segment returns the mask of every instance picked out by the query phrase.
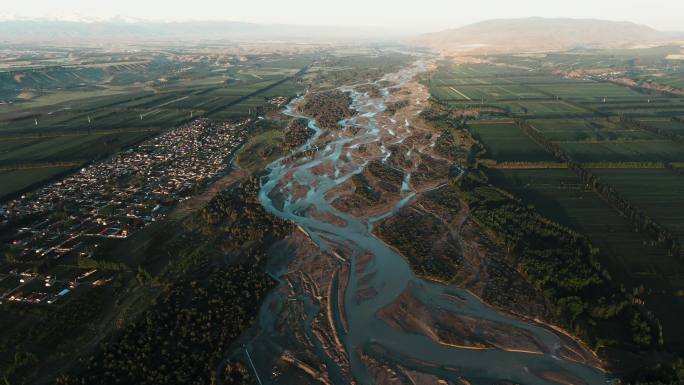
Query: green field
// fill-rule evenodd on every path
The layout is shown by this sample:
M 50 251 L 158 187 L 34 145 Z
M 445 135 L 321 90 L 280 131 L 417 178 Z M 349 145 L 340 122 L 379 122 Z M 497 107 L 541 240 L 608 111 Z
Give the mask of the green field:
M 490 85 L 491 83 L 485 78 L 476 78 L 468 77 L 452 78 L 453 74 L 449 73 L 444 74 L 445 77 L 439 77 L 439 75 L 436 75 L 431 78 L 431 87 L 449 87 L 453 86 L 476 85 Z M 506 79 L 497 79 L 502 84 L 510 84 L 510 82 Z
M 538 84 L 531 87 L 552 96 L 557 96 L 561 98 L 574 99 L 593 99 L 628 98 L 643 97 L 643 95 L 626 87 L 621 86 L 608 83 L 590 82 L 581 82 L 583 83 L 561 84 Z
M 664 72 L 650 75 L 644 77 L 645 79 L 676 88 L 680 89 L 684 89 L 684 72 L 681 71 L 681 65 L 679 71 L 671 72 Z
M 576 161 L 584 163 L 607 162 L 680 162 L 684 161 L 684 145 L 679 144 L 668 140 L 662 140 L 604 141 L 600 142 L 572 141 L 558 142 L 557 144 Z
M 654 220 L 669 230 L 676 236 L 684 240 L 684 194 L 684 176 L 678 174 L 673 171 L 665 169 L 598 169 L 590 170 L 605 183 L 615 188 L 624 198 L 647 214 Z
M 508 102 L 502 105 L 502 107 L 508 108 L 512 114 L 519 116 L 525 116 L 529 115 L 541 117 L 560 117 L 580 115 L 587 115 L 589 112 L 579 107 L 570 104 L 561 100 L 559 101 L 554 100 L 552 101 L 522 101 Z
M 681 67 L 677 69 L 677 60 L 667 60 L 666 57 L 671 54 L 679 54 L 681 50 L 681 45 L 665 45 L 656 47 L 599 49 L 587 48 L 580 48 L 570 51 L 539 54 L 505 55 L 498 55 L 491 57 L 494 61 L 511 65 L 522 66 L 538 70 L 549 68 L 560 70 L 597 69 L 608 71 L 617 71 L 627 69 L 635 70 L 644 69 L 643 78 L 658 77 L 668 75 L 674 78 L 681 77 Z M 654 68 L 662 69 L 654 73 Z
M 537 73 L 525 73 L 523 77 L 522 74 L 514 74 L 503 76 L 503 74 L 495 74 L 495 76 L 489 76 L 479 75 L 475 77 L 458 77 L 457 73 L 445 72 L 440 72 L 431 77 L 431 85 L 436 87 L 441 86 L 472 86 L 476 85 L 485 86 L 492 86 L 523 85 L 546 84 L 569 83 L 576 83 L 582 81 L 551 75 L 545 75 Z
M 547 152 L 540 146 L 534 142 L 518 128 L 515 124 L 508 122 L 479 122 L 470 124 L 469 129 L 473 136 L 481 142 L 486 150 L 486 157 L 500 162 L 519 161 L 527 162 L 540 161 L 550 161 L 554 160 L 553 156 Z
M 432 77 L 439 79 L 442 78 L 464 78 L 501 77 L 527 75 L 531 72 L 521 69 L 485 64 L 448 64 Z
M 16 99 L 10 104 L 0 104 L 0 167 L 16 169 L 11 174 L 0 174 L 0 184 L 10 186 L 32 186 L 53 176 L 49 172 L 33 170 L 32 165 L 40 168 L 65 162 L 82 164 L 114 153 L 159 133 L 199 117 L 223 120 L 235 119 L 261 114 L 271 107 L 269 99 L 279 96 L 292 97 L 304 91 L 306 86 L 292 77 L 312 62 L 312 56 L 305 55 L 289 57 L 262 55 L 226 67 L 202 59 L 178 73 L 178 63 L 165 61 L 154 65 L 128 64 L 116 70 L 99 68 L 84 70 L 80 68 L 69 68 L 42 73 L 29 71 L 20 79 L 25 90 L 33 96 L 27 100 Z M 10 95 L 15 78 L 0 74 L 0 90 L 4 87 Z M 78 78 L 87 85 L 70 88 Z M 11 176 L 22 181 L 17 183 L 7 179 Z M 128 71 L 140 71 L 126 75 Z M 12 187 L 10 192 L 19 191 Z
M 431 96 L 436 99 L 441 101 L 460 100 L 465 100 L 463 101 L 469 100 L 467 96 L 459 91 L 458 90 L 457 86 L 442 86 L 438 87 L 431 87 Z
M 545 138 L 551 141 L 598 141 L 658 139 L 657 135 L 639 128 L 627 129 L 615 123 L 602 119 L 534 119 L 527 122 L 543 134 Z
M 98 133 L 79 135 L 65 135 L 46 138 L 14 139 L 0 139 L 0 166 L 6 166 L 48 162 L 60 162 L 79 161 L 83 162 L 116 152 L 124 148 L 139 142 L 159 132 L 159 130 L 149 130 L 147 131 L 129 131 L 121 133 L 107 134 Z
M 671 118 L 680 115 L 684 112 L 684 105 L 672 103 L 668 105 L 663 104 L 658 106 L 647 104 L 645 99 L 640 101 L 633 101 L 632 103 L 619 105 L 617 104 L 607 104 L 593 105 L 594 109 L 600 113 L 607 115 L 618 116 L 620 115 L 632 117 L 636 119 L 643 118 Z
M 540 71 L 486 64 L 458 64 L 443 63 L 437 71 L 423 81 L 430 87 L 431 95 L 434 99 L 445 102 L 456 108 L 480 108 L 484 110 L 500 109 L 508 116 L 531 118 L 543 118 L 590 117 L 595 116 L 597 111 L 607 115 L 628 114 L 626 115 L 643 114 L 649 116 L 672 115 L 684 110 L 684 106 L 677 101 L 667 104 L 671 100 L 663 96 L 639 92 L 631 88 L 605 81 L 581 80 L 552 74 L 540 65 Z M 510 56 L 495 57 L 503 62 L 510 61 L 517 65 L 534 66 L 541 61 L 546 60 L 547 55 L 533 56 L 525 58 L 519 57 L 512 60 Z M 562 61 L 568 58 L 554 56 L 554 60 Z
M 659 130 L 663 130 L 667 132 L 671 132 L 678 135 L 684 135 L 684 123 L 670 119 L 649 119 L 638 119 L 643 125 L 648 127 L 652 127 Z
M 629 202 L 681 239 L 684 235 L 684 176 L 666 168 L 667 163 L 682 170 L 684 146 L 674 135 L 684 135 L 684 123 L 676 119 L 684 117 L 684 98 L 670 93 L 633 88 L 610 82 L 611 72 L 621 71 L 636 80 L 652 77 L 654 68 L 670 68 L 672 63 L 664 60 L 667 54 L 680 51 L 681 47 L 657 47 L 637 50 L 580 50 L 573 52 L 521 55 L 492 55 L 487 60 L 517 67 L 472 64 L 464 65 L 442 64 L 427 82 L 433 99 L 444 102 L 456 113 L 476 115 L 466 123 L 469 130 L 486 150 L 480 157 L 508 164 L 490 165 L 485 169 L 491 183 L 506 190 L 538 210 L 543 216 L 585 235 L 596 249 L 600 263 L 609 273 L 613 284 L 630 292 L 640 291 L 645 306 L 661 324 L 666 348 L 682 352 L 684 344 L 680 315 L 684 313 L 684 260 L 672 254 L 650 236 L 636 232 L 636 222 L 624 216 L 581 181 L 575 173 L 557 165 L 562 159 L 552 157 L 513 124 L 502 123 L 504 119 L 522 120 L 552 146 L 557 146 L 574 160 L 583 164 L 607 186 L 616 190 Z M 675 68 L 650 80 L 677 87 L 682 74 Z M 580 72 L 567 77 L 555 74 Z M 531 68 L 526 72 L 516 68 Z
M 509 85 L 498 85 L 494 86 L 486 85 L 459 85 L 436 87 L 432 88 L 433 95 L 436 99 L 443 100 L 495 100 L 518 99 L 540 98 L 544 99 L 549 97 L 539 92 L 523 86 L 511 84 Z
M 574 173 L 567 169 L 489 169 L 488 174 L 496 184 L 531 203 L 547 217 L 587 235 L 595 245 L 605 251 L 609 251 L 611 272 L 616 273 L 624 279 L 631 276 L 652 277 L 678 271 L 684 274 L 684 264 L 677 262 L 674 257 L 666 257 L 664 249 L 648 245 L 649 239 L 635 232 L 629 221 L 602 200 L 591 190 L 587 190 Z M 669 261 L 669 265 L 658 267 L 665 261 Z M 641 282 L 641 278 L 632 284 Z M 671 270 L 678 265 L 678 270 Z
M 635 288 L 642 285 L 653 290 L 646 299 L 662 322 L 666 343 L 675 347 L 684 347 L 684 335 L 680 331 L 680 319 L 675 315 L 684 313 L 684 299 L 677 293 L 684 288 L 684 261 L 674 256 L 669 256 L 663 248 L 651 245 L 652 240 L 636 232 L 630 222 L 602 200 L 592 190 L 587 190 L 574 173 L 566 169 L 491 169 L 486 172 L 495 184 L 521 198 L 528 204 L 532 204 L 545 216 L 586 235 L 595 247 L 599 248 L 602 265 L 607 268 L 616 284 L 621 284 L 629 288 Z
M 22 191 L 34 185 L 37 181 L 48 180 L 71 170 L 74 167 L 64 166 L 55 166 L 51 167 L 39 167 L 26 170 L 10 170 L 0 171 L 0 180 L 4 181 L 0 185 L 0 197 L 10 196 L 20 191 Z

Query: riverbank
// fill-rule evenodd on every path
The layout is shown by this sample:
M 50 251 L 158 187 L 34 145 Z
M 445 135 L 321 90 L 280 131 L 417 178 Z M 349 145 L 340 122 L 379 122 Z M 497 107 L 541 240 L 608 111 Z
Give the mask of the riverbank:
M 490 307 L 465 290 L 420 279 L 413 274 L 406 260 L 373 235 L 373 227 L 413 202 L 419 194 L 431 191 L 444 184 L 452 173 L 446 159 L 430 150 L 435 147 L 437 138 L 418 116 L 427 100 L 427 91 L 415 81 L 414 76 L 432 65 L 428 60 L 419 60 L 415 65 L 384 77 L 380 87 L 373 92 L 366 86 L 358 90 L 354 84 L 339 88 L 351 96 L 356 114 L 340 123 L 341 127 L 333 131 L 320 130 L 311 119 L 309 124 L 318 133 L 297 151 L 307 155 L 299 157 L 287 156 L 269 165 L 261 186 L 260 201 L 267 211 L 300 226 L 317 248 L 280 263 L 273 271 L 281 282 L 262 307 L 258 328 L 250 333 L 248 347 L 258 373 L 271 373 L 267 382 L 277 384 L 322 382 L 331 384 L 368 383 L 396 383 L 406 379 L 401 373 L 415 372 L 439 380 L 461 381 L 471 379 L 488 382 L 551 383 L 559 379 L 580 383 L 598 383 L 604 381 L 604 373 L 593 366 L 593 362 L 567 352 L 582 350 L 553 331 L 534 322 L 507 315 Z M 431 333 L 444 334 L 448 327 L 427 327 L 429 322 L 453 322 L 454 318 L 471 319 L 478 332 L 467 336 L 430 338 Z M 391 192 L 379 182 L 390 182 L 397 177 L 381 172 L 371 176 L 365 172 L 373 161 L 387 162 L 405 173 L 399 193 Z M 403 305 L 425 325 L 412 330 L 392 326 L 389 320 L 400 313 L 407 290 L 419 306 Z M 359 205 L 352 214 L 343 206 L 336 206 L 334 201 L 355 194 Z M 460 341 L 490 339 L 471 349 Z M 518 341 L 505 338 L 512 334 L 526 336 Z M 422 93 L 423 97 L 413 97 L 411 89 Z M 385 112 L 389 103 L 394 106 L 392 114 Z M 374 207 L 373 201 L 381 203 L 382 208 Z M 486 325 L 492 325 L 489 339 Z

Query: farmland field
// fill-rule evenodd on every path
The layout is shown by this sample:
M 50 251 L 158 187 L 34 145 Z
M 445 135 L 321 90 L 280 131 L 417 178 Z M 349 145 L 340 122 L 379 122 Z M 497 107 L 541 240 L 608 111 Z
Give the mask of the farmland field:
M 431 85 L 434 87 L 449 87 L 453 86 L 476 85 L 490 85 L 491 83 L 484 77 L 480 78 L 472 77 L 465 77 L 453 78 L 451 72 L 443 75 L 444 77 L 433 76 L 431 80 Z M 502 84 L 511 84 L 508 79 L 503 78 L 501 79 L 496 79 L 496 81 Z
M 678 162 L 684 161 L 684 145 L 667 140 L 632 140 L 624 141 L 617 140 L 613 141 L 597 141 L 593 142 L 585 141 L 570 141 L 558 142 L 558 145 L 563 149 L 575 160 L 579 162 Z
M 600 262 L 606 267 L 616 283 L 634 288 L 642 285 L 653 290 L 652 294 L 647 297 L 647 301 L 653 302 L 656 313 L 663 323 L 664 334 L 666 343 L 672 346 L 684 346 L 684 338 L 678 330 L 680 320 L 673 314 L 680 314 L 684 309 L 684 300 L 676 294 L 684 288 L 684 261 L 674 256 L 670 256 L 663 248 L 652 245 L 652 240 L 636 232 L 630 222 L 602 200 L 592 190 L 587 190 L 574 173 L 566 169 L 490 169 L 487 173 L 495 184 L 521 198 L 528 204 L 532 204 L 545 216 L 586 235 L 600 252 Z M 670 308 L 662 307 L 663 303 L 668 303 Z
M 487 172 L 497 185 L 511 192 L 532 204 L 546 216 L 562 224 L 588 235 L 594 244 L 603 250 L 609 252 L 611 273 L 617 273 L 624 279 L 634 276 L 649 276 L 656 277 L 661 273 L 673 272 L 672 268 L 679 266 L 680 273 L 684 273 L 684 264 L 677 262 L 674 257 L 664 257 L 665 249 L 646 245 L 649 240 L 635 232 L 629 222 L 603 201 L 591 190 L 587 190 L 574 173 L 567 169 L 492 169 Z M 664 261 L 669 261 L 669 265 L 661 266 Z
M 646 126 L 655 128 L 659 130 L 663 130 L 669 132 L 679 135 L 684 135 L 684 123 L 670 119 L 638 119 L 642 124 Z
M 469 100 L 468 96 L 459 91 L 458 90 L 457 86 L 442 86 L 438 87 L 433 87 L 431 90 L 431 95 L 435 98 L 439 100 L 446 100 L 444 101 L 453 100 Z
M 589 112 L 581 108 L 563 101 L 552 101 L 520 101 L 508 102 L 501 106 L 510 108 L 511 113 L 522 116 L 528 115 L 532 115 L 556 117 L 572 116 L 579 115 L 587 115 Z
M 0 180 L 4 181 L 0 185 L 0 197 L 9 196 L 30 187 L 38 181 L 47 180 L 63 173 L 67 172 L 74 168 L 67 166 L 51 166 L 49 167 L 38 167 L 27 170 L 10 170 L 0 171 Z
M 113 153 L 148 138 L 158 132 L 158 130 L 150 130 L 146 131 L 134 131 L 110 134 L 101 134 L 97 133 L 80 135 L 66 135 L 47 138 L 17 139 L 0 140 L 0 148 L 7 148 L 7 150 L 0 150 L 0 166 L 6 166 L 36 162 L 85 161 L 97 158 L 104 154 Z
M 638 128 L 628 129 L 624 128 L 617 124 L 606 120 L 596 119 L 538 119 L 536 120 L 528 120 L 528 123 L 543 134 L 545 138 L 551 141 L 582 141 L 580 140 L 593 141 L 626 140 L 654 139 L 658 139 L 656 134 Z
M 566 52 L 500 54 L 485 45 L 464 55 L 409 48 L 400 45 L 275 42 L 223 42 L 215 40 L 167 46 L 159 42 L 118 52 L 114 47 L 17 49 L 0 43 L 0 74 L 0 289 L 0 337 L 0 377 L 8 384 L 161 383 L 249 383 L 264 372 L 273 384 L 379 382 L 588 383 L 662 384 L 649 377 L 670 375 L 668 365 L 684 352 L 684 125 L 684 97 L 673 90 L 662 91 L 645 78 L 673 85 L 681 70 L 663 58 L 676 47 L 602 51 L 578 47 Z M 448 361 L 479 354 L 494 361 L 471 369 L 468 362 L 447 368 Z M 344 326 L 344 318 L 379 330 L 388 325 L 394 331 L 376 336 Z M 409 356 L 404 343 L 420 342 L 417 352 L 454 352 L 437 359 Z M 643 362 L 657 369 L 622 378 Z M 288 112 L 283 107 L 302 94 L 301 103 Z M 641 211 L 668 230 L 650 226 Z M 267 322 L 258 322 L 258 310 L 270 312 Z M 124 151 L 162 133 L 157 141 Z M 351 293 L 359 306 L 343 306 Z
M 582 81 L 550 75 L 530 74 L 523 76 L 519 74 L 515 74 L 508 76 L 485 76 L 481 75 L 476 77 L 460 77 L 453 73 L 446 72 L 435 74 L 431 79 L 431 85 L 436 87 L 441 86 L 472 86 L 476 85 L 483 86 L 492 86 L 523 85 L 546 84 L 569 83 L 576 83 Z
M 647 104 L 646 105 L 645 100 L 638 103 L 625 104 L 621 106 L 617 105 L 602 104 L 593 106 L 597 111 L 603 114 L 617 116 L 621 115 L 634 117 L 635 118 L 671 118 L 684 113 L 684 105 L 674 104 L 658 106 L 651 106 Z
M 548 98 L 548 96 L 536 91 L 523 86 L 515 85 L 506 85 L 486 86 L 488 85 L 476 86 L 470 85 L 437 87 L 433 88 L 434 97 L 441 100 L 457 100 L 461 99 L 470 100 L 488 100 L 542 98 Z
M 199 117 L 226 120 L 258 115 L 270 108 L 269 99 L 281 96 L 289 98 L 305 90 L 305 85 L 292 77 L 312 62 L 312 56 L 304 55 L 285 58 L 278 56 L 264 55 L 251 57 L 227 66 L 202 59 L 184 67 L 180 73 L 178 63 L 171 57 L 144 64 L 136 62 L 109 69 L 105 63 L 94 69 L 65 68 L 48 73 L 37 70 L 19 78 L 24 95 L 31 95 L 28 99 L 15 99 L 12 103 L 0 104 L 0 167 L 14 167 L 12 174 L 0 174 L 0 184 L 28 186 L 50 178 L 52 174 L 41 168 L 66 162 L 80 164 L 109 155 L 159 133 Z M 13 95 L 16 79 L 3 74 L 0 78 L 0 89 L 5 88 L 5 95 Z M 4 178 L 12 176 L 26 182 L 12 183 Z M 42 170 L 36 171 L 30 166 L 34 164 Z M 135 74 L 124 76 L 133 69 Z M 79 84 L 88 82 L 86 89 Z
M 684 72 L 681 72 L 681 68 L 679 72 L 667 72 L 659 73 L 645 77 L 648 80 L 680 89 L 684 89 Z
M 457 64 L 449 67 L 440 72 L 435 75 L 436 78 L 470 78 L 487 77 L 491 76 L 496 77 L 503 77 L 521 75 L 526 75 L 530 73 L 530 71 L 508 67 L 485 64 Z
M 531 87 L 552 96 L 557 96 L 561 98 L 576 99 L 630 98 L 639 97 L 643 98 L 643 95 L 628 88 L 608 83 L 590 82 L 581 82 L 583 83 L 561 84 L 538 84 Z
M 486 157 L 500 162 L 513 161 L 550 161 L 554 159 L 552 155 L 547 152 L 540 146 L 534 142 L 527 136 L 514 124 L 510 122 L 478 122 L 470 125 L 469 129 L 476 138 L 482 142 L 487 152 Z
M 585 235 L 595 248 L 600 262 L 608 271 L 614 284 L 632 290 L 646 289 L 642 296 L 648 309 L 654 313 L 662 326 L 665 345 L 675 349 L 684 349 L 684 336 L 680 331 L 679 314 L 684 313 L 684 262 L 648 235 L 636 232 L 637 225 L 582 182 L 577 175 L 540 147 L 513 123 L 503 123 L 504 119 L 523 120 L 546 140 L 559 147 L 575 161 L 582 163 L 607 186 L 616 190 L 624 198 L 681 239 L 684 235 L 684 178 L 679 172 L 684 161 L 684 145 L 673 135 L 684 135 L 684 124 L 676 119 L 684 115 L 684 98 L 648 90 L 638 90 L 605 80 L 577 80 L 545 73 L 542 63 L 555 63 L 553 68 L 590 68 L 597 65 L 627 65 L 629 56 L 622 51 L 618 56 L 583 57 L 567 54 L 554 54 L 523 57 L 502 56 L 496 58 L 506 62 L 540 69 L 539 73 L 511 74 L 508 70 L 497 73 L 498 67 L 489 65 L 442 68 L 430 80 L 432 96 L 465 115 L 480 111 L 481 115 L 467 121 L 468 129 L 486 150 L 481 157 L 499 162 L 485 169 L 491 183 L 506 190 L 538 210 L 543 216 Z M 659 62 L 649 55 L 638 59 L 652 66 Z M 666 169 L 667 164 L 677 167 L 677 171 Z M 502 120 L 496 123 L 490 121 L 493 116 Z M 527 94 L 523 90 L 536 91 Z
M 684 239 L 684 196 L 682 192 L 684 188 L 684 177 L 672 171 L 665 169 L 603 169 L 598 168 L 590 170 L 605 183 L 615 188 L 624 198 L 650 216 L 657 222 L 668 229 L 676 236 Z

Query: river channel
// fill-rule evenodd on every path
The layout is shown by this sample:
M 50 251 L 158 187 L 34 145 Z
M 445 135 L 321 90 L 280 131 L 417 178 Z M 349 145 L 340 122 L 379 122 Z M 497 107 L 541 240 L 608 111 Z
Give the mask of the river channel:
M 343 257 L 350 266 L 344 297 L 345 328 L 339 327 L 340 339 L 348 355 L 347 373 L 359 384 L 369 384 L 375 381 L 359 352 L 373 346 L 381 348 L 384 360 L 394 361 L 406 367 L 457 383 L 483 384 L 512 383 L 535 385 L 564 383 L 539 373 L 563 373 L 566 378 L 575 378 L 576 383 L 606 384 L 606 375 L 601 370 L 580 362 L 564 358 L 558 353 L 563 343 L 558 334 L 540 324 L 504 313 L 489 306 L 467 291 L 425 280 L 414 275 L 407 261 L 372 233 L 374 223 L 390 216 L 413 199 L 417 193 L 410 187 L 408 175 L 401 191 L 401 200 L 383 214 L 365 218 L 356 217 L 335 208 L 332 203 L 336 196 L 335 189 L 363 170 L 370 160 L 351 154 L 362 145 L 377 145 L 383 154 L 379 159 L 386 159 L 388 132 L 400 143 L 409 133 L 409 121 L 390 124 L 376 117 L 385 111 L 392 93 L 391 87 L 401 87 L 427 68 L 422 59 L 408 67 L 389 75 L 375 83 L 381 86 L 379 95 L 356 91 L 356 85 L 345 86 L 340 89 L 349 92 L 353 100 L 354 116 L 340 122 L 339 134 L 325 132 L 317 126 L 315 120 L 299 114 L 296 107 L 302 99 L 295 99 L 284 112 L 289 116 L 308 119 L 308 126 L 316 132 L 297 152 L 308 154 L 292 160 L 291 156 L 281 158 L 269 165 L 261 182 L 260 201 L 267 212 L 296 224 L 305 230 L 321 251 L 328 251 L 336 245 L 348 252 Z M 377 313 L 393 304 L 409 287 L 414 297 L 428 307 L 520 329 L 533 336 L 543 347 L 543 354 L 494 348 L 478 349 L 445 345 L 419 333 L 409 333 L 390 326 Z M 271 338 L 277 341 L 276 321 L 278 310 L 288 306 L 288 300 L 277 289 L 269 297 L 260 312 L 255 342 L 249 344 L 253 368 L 258 371 L 260 383 L 288 383 L 272 374 L 273 357 L 279 354 L 276 350 L 297 349 L 266 342 Z M 324 355 L 319 346 L 318 351 L 327 369 L 327 377 L 331 383 L 346 384 L 344 368 Z M 301 322 L 309 322 L 320 309 L 310 302 L 303 307 L 308 314 L 303 316 Z M 270 272 L 278 277 L 291 272 L 286 262 L 279 270 Z M 315 171 L 328 164 L 329 172 Z M 302 325 L 308 331 L 311 325 Z M 339 322 L 340 314 L 334 317 Z

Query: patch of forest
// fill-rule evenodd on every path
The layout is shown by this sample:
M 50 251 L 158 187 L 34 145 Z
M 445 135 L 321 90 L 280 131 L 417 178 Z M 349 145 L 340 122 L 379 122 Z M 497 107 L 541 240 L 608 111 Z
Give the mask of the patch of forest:
M 95 288 L 79 295 L 61 307 L 39 307 L 32 304 L 3 304 L 0 311 L 1 323 L 3 327 L 11 330 L 15 322 L 20 324 L 29 323 L 29 327 L 27 332 L 23 329 L 7 334 L 0 345 L 0 374 L 6 383 L 17 384 L 27 384 L 24 378 L 31 374 L 39 364 L 57 350 L 61 349 L 73 339 L 77 338 L 80 331 L 84 324 L 95 328 L 95 323 L 100 320 L 107 300 L 112 294 L 109 288 Z
M 361 174 L 353 175 L 352 179 L 354 186 L 354 195 L 364 199 L 369 202 L 375 203 L 379 202 L 381 197 L 382 193 L 374 189 L 372 185 L 368 181 L 362 172 Z
M 245 382 L 249 374 L 240 363 L 229 363 L 222 372 L 217 371 L 229 345 L 253 323 L 265 295 L 274 285 L 274 280 L 264 272 L 265 252 L 274 242 L 283 238 L 292 231 L 292 225 L 268 214 L 258 202 L 259 180 L 254 176 L 235 187 L 218 195 L 188 223 L 188 228 L 196 238 L 212 244 L 217 243 L 218 249 L 233 255 L 222 263 L 202 253 L 204 249 L 198 247 L 199 253 L 191 253 L 178 263 L 174 271 L 177 277 L 157 298 L 154 305 L 148 309 L 136 320 L 102 343 L 95 354 L 81 360 L 78 366 L 68 374 L 57 379 L 57 385 L 82 384 L 203 384 L 216 383 L 220 377 L 233 383 Z
M 381 96 L 380 87 L 380 86 L 374 83 L 367 83 L 369 84 L 364 84 L 356 87 L 355 90 L 358 92 L 364 93 L 368 93 L 369 96 L 373 98 L 377 98 Z
M 367 165 L 366 170 L 375 177 L 378 178 L 378 186 L 383 189 L 389 192 L 397 193 L 400 191 L 404 177 L 404 172 L 397 168 L 391 166 L 378 160 L 376 160 L 371 162 Z
M 386 111 L 390 113 L 390 114 L 394 114 L 398 111 L 408 106 L 409 106 L 410 102 L 408 100 L 404 99 L 405 100 L 400 100 L 395 102 L 391 102 L 387 103 L 386 107 Z
M 462 206 L 460 200 L 460 193 L 457 186 L 453 181 L 443 187 L 428 192 L 424 194 L 420 202 L 423 207 L 432 212 L 437 213 L 441 216 L 444 217 L 447 222 L 451 222 L 462 209 Z
M 91 356 L 82 363 L 84 369 L 77 375 L 59 377 L 56 384 L 207 384 L 216 382 L 216 369 L 231 342 L 253 323 L 261 300 L 275 283 L 255 264 L 243 263 L 194 275 L 174 284 L 157 299 L 157 304 L 146 312 L 138 321 L 127 327 L 117 336 L 101 345 L 97 354 Z
M 438 104 L 432 104 L 429 108 L 421 112 L 421 117 L 428 122 L 438 133 L 434 148 L 437 154 L 453 161 L 456 161 L 462 164 L 470 161 L 478 149 L 476 143 L 465 129 L 466 123 L 464 119 L 454 116 L 453 112 Z
M 304 119 L 293 119 L 289 124 L 287 129 L 285 132 L 284 141 L 283 145 L 288 152 L 294 150 L 304 145 L 314 134 L 316 131 L 308 127 L 308 120 Z
M 449 162 L 439 159 L 434 158 L 428 154 L 420 153 L 420 163 L 412 176 L 412 182 L 417 185 L 421 185 L 426 183 L 448 178 L 452 169 Z
M 353 116 L 354 111 L 351 107 L 352 99 L 348 93 L 337 90 L 324 91 L 311 93 L 306 96 L 305 100 L 301 107 L 302 112 L 309 116 L 314 117 L 319 127 L 325 129 L 334 129 L 339 128 L 338 123 L 342 119 Z
M 489 184 L 485 176 L 475 169 L 460 184 L 463 197 L 470 209 L 472 218 L 489 231 L 503 244 L 517 271 L 548 299 L 557 322 L 596 349 L 604 347 L 616 347 L 629 350 L 656 348 L 662 344 L 658 324 L 644 308 L 634 303 L 628 294 L 620 290 L 612 281 L 610 276 L 601 266 L 595 257 L 598 251 L 591 246 L 585 237 L 547 219 L 523 203 Z
M 406 258 L 414 271 L 422 276 L 445 282 L 450 281 L 458 271 L 462 260 L 461 250 L 456 242 L 451 239 L 447 228 L 440 220 L 428 213 L 411 208 L 404 208 L 390 219 L 384 222 L 376 228 L 376 232 L 384 241 L 398 249 Z
M 401 69 L 416 59 L 413 56 L 401 53 L 375 52 L 372 54 L 353 54 L 348 56 L 332 55 L 321 61 L 321 64 L 335 70 L 327 71 L 321 71 L 315 74 L 312 83 L 317 84 L 328 84 L 332 86 L 337 86 L 378 80 L 387 74 Z M 382 81 L 378 83 L 382 86 L 388 86 L 388 81 Z
M 538 132 L 524 120 L 518 120 L 517 123 L 519 128 L 547 150 L 552 153 L 559 159 L 568 164 L 568 168 L 577 174 L 583 183 L 590 187 L 602 198 L 632 222 L 639 231 L 647 234 L 669 250 L 673 255 L 684 256 L 684 244 L 668 229 L 658 223 L 648 215 L 639 207 L 630 202 L 611 186 L 606 184 L 585 166 L 574 159 L 556 143 L 548 140 L 542 134 Z

